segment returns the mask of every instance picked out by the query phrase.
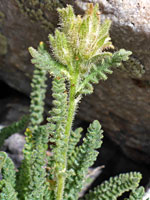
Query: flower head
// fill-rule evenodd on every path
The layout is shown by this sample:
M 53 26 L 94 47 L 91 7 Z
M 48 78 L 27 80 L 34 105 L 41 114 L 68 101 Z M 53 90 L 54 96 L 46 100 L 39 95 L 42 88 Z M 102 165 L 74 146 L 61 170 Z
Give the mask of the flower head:
M 101 24 L 100 19 L 100 14 L 98 5 L 97 3 L 94 7 L 93 4 L 88 4 L 88 7 L 86 12 L 84 16 L 83 17 L 79 16 L 81 15 L 75 16 L 72 6 L 68 5 L 66 8 L 58 9 L 58 10 L 60 17 L 60 26 L 59 30 L 57 29 L 54 36 L 50 35 L 49 37 L 51 46 L 53 50 L 55 58 L 60 62 L 66 65 L 68 65 L 75 61 L 77 61 L 81 63 L 87 61 L 89 61 L 95 57 L 100 56 L 102 55 L 105 49 L 109 48 L 113 48 L 113 46 L 110 40 L 109 33 L 111 22 L 110 20 L 105 20 L 103 24 Z

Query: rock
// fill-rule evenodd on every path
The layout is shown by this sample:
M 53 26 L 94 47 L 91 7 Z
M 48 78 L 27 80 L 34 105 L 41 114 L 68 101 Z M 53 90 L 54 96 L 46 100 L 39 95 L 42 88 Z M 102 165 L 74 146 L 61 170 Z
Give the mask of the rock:
M 0 81 L 0 88 L 4 89 L 3 90 L 3 91 L 0 95 L 0 124 L 7 125 L 11 124 L 11 123 L 19 120 L 23 117 L 22 116 L 29 113 L 29 105 L 30 103 L 29 98 L 24 95 L 17 92 L 11 88 L 7 86 L 4 82 Z
M 146 191 L 145 196 L 144 194 L 143 200 L 147 200 L 150 196 L 150 189 L 149 187 Z
M 6 140 L 5 141 L 3 148 L 3 151 L 6 151 L 8 155 L 14 162 L 16 167 L 18 168 L 20 166 L 21 162 L 23 159 L 23 155 L 22 151 L 24 147 L 25 142 L 25 138 L 24 136 L 17 133 L 15 134 L 14 134 L 11 136 Z
M 79 195 L 79 198 L 83 197 L 90 187 L 95 180 L 100 174 L 102 172 L 101 168 L 104 166 L 101 167 L 91 168 L 88 169 L 88 174 L 86 175 L 86 179 L 91 180 L 88 182 L 87 180 L 87 182 L 84 186 L 82 190 Z
M 14 134 L 11 136 L 6 140 L 5 141 L 4 148 L 8 147 L 7 148 L 7 150 L 14 154 L 21 154 L 25 143 L 25 138 L 24 136 L 17 133 L 15 134 Z
M 111 29 L 111 37 L 116 48 L 124 48 L 133 51 L 133 57 L 128 63 L 129 66 L 125 65 L 126 72 L 115 71 L 113 75 L 109 76 L 108 80 L 97 85 L 94 94 L 83 99 L 78 117 L 81 119 L 89 122 L 95 119 L 100 120 L 105 131 L 110 138 L 117 143 L 128 156 L 140 162 L 150 163 L 150 137 L 149 133 L 150 129 L 150 103 L 149 105 L 150 93 L 149 91 L 150 83 L 149 77 L 150 73 L 149 67 L 150 63 L 150 58 L 149 54 L 150 50 L 150 27 L 149 23 L 150 15 L 150 5 L 148 0 L 143 1 L 141 0 L 126 1 L 112 0 L 107 1 L 96 0 L 94 1 L 99 3 L 102 15 L 102 19 L 109 18 L 113 21 Z M 47 37 L 48 33 L 53 31 L 58 21 L 58 17 L 55 8 L 65 6 L 67 2 L 73 5 L 77 14 L 84 12 L 88 1 L 56 1 L 59 3 L 43 3 L 44 1 L 38 1 L 34 2 L 29 0 L 25 1 L 11 0 L 9 1 L 1 0 L 0 7 L 0 33 L 5 38 L 5 42 L 3 43 L 4 49 L 0 55 L 0 79 L 3 80 L 12 87 L 20 91 L 29 96 L 30 90 L 30 82 L 31 80 L 33 67 L 30 63 L 30 57 L 27 50 L 30 45 L 36 47 L 41 40 L 47 42 Z M 140 75 L 141 71 L 143 71 L 143 65 L 145 69 L 145 73 L 141 78 Z M 139 72 L 138 76 L 135 76 L 133 71 Z M 46 101 L 49 102 L 49 96 Z
M 9 87 L 1 81 L 0 82 L 0 88 L 4 89 L 3 90 L 3 93 L 0 94 L 0 129 L 12 123 L 21 119 L 23 115 L 27 114 L 29 109 L 29 98 L 25 97 L 25 96 L 20 94 L 11 88 Z M 21 132 L 21 134 L 15 133 L 17 134 L 14 134 L 7 139 L 4 144 L 2 150 L 7 152 L 14 162 L 16 167 L 18 168 L 20 165 L 23 158 L 22 150 L 25 143 L 25 138 Z

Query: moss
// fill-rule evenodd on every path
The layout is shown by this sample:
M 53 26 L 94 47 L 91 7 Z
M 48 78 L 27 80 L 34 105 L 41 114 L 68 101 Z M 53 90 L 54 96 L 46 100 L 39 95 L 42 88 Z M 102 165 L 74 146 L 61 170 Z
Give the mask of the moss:
M 7 38 L 3 35 L 0 33 L 0 55 L 6 55 L 7 51 Z
M 3 12 L 0 11 L 0 26 L 4 21 L 5 16 Z
M 53 30 L 54 28 L 54 26 L 49 19 L 49 15 L 48 17 L 47 12 L 51 12 L 50 11 L 54 12 L 55 9 L 59 7 L 63 7 L 63 5 L 58 1 L 60 0 L 51 0 L 53 1 L 46 0 L 40 1 L 42 0 L 16 0 L 17 3 L 22 12 L 23 13 L 30 18 L 33 22 L 38 21 L 41 23 L 42 27 L 46 28 L 44 29 Z

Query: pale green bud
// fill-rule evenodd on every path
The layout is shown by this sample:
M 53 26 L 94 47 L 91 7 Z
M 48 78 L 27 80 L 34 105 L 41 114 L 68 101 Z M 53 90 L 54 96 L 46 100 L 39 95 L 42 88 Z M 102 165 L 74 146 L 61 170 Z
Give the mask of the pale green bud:
M 94 61 L 94 57 L 100 56 L 104 54 L 104 50 L 110 48 L 114 48 L 110 40 L 109 33 L 111 22 L 107 19 L 101 26 L 99 8 L 97 3 L 93 8 L 93 4 L 88 4 L 88 8 L 84 16 L 82 17 L 79 15 L 75 16 L 73 9 L 69 4 L 67 8 L 59 9 L 58 10 L 60 17 L 60 30 L 56 30 L 55 36 L 50 35 L 49 37 L 51 45 L 54 55 L 59 62 L 65 65 L 70 65 L 74 62 L 80 62 L 81 73 L 88 71 L 89 66 L 84 64 L 87 62 Z M 86 67 L 87 66 L 87 70 Z
M 67 33 L 71 26 L 72 26 L 72 22 L 74 21 L 76 17 L 73 10 L 72 6 L 69 5 L 65 8 L 61 8 L 63 9 L 58 8 L 57 11 L 59 12 L 60 20 L 61 30 L 65 33 Z
M 71 64 L 70 63 L 72 60 L 72 52 L 68 42 L 66 36 L 63 32 L 61 32 L 57 29 L 56 28 L 55 35 L 56 36 L 49 35 L 49 38 L 53 52 L 57 60 L 61 63 L 65 65 Z

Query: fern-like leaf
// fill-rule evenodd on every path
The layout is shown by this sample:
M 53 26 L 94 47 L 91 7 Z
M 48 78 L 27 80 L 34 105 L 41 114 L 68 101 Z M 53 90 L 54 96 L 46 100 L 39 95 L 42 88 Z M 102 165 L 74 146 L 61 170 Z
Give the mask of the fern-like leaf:
M 33 73 L 32 84 L 31 82 L 32 89 L 31 96 L 30 94 L 31 100 L 30 110 L 29 123 L 29 128 L 27 128 L 25 132 L 26 138 L 26 143 L 23 151 L 24 153 L 24 159 L 22 162 L 21 166 L 17 180 L 17 187 L 19 194 L 20 199 L 21 198 L 25 198 L 23 197 L 26 193 L 30 182 L 31 176 L 30 178 L 32 171 L 31 173 L 32 162 L 33 150 L 36 149 L 36 142 L 35 140 L 37 131 L 39 127 L 39 126 L 43 120 L 44 104 L 45 95 L 46 91 L 46 82 L 47 78 L 46 76 L 47 72 L 45 68 L 43 67 L 39 68 L 38 64 L 35 64 L 35 69 Z M 43 44 L 40 44 L 38 50 L 42 53 L 44 50 Z M 39 58 L 35 58 L 35 60 L 38 59 Z
M 46 187 L 48 187 L 48 183 L 46 183 L 46 152 L 48 145 L 48 136 L 49 136 L 46 130 L 44 129 L 47 127 L 43 126 L 40 126 L 35 132 L 36 137 L 35 140 L 34 150 L 32 151 L 31 160 L 31 165 L 30 174 L 29 180 L 28 191 L 25 195 L 25 200 L 43 200 L 45 194 Z
M 39 58 L 40 59 L 41 58 L 39 54 L 38 56 L 35 56 L 34 60 L 35 62 L 35 69 L 33 75 L 31 86 L 32 87 L 32 91 L 30 96 L 31 100 L 30 111 L 30 121 L 29 126 L 35 129 L 37 125 L 38 125 L 43 121 L 44 103 L 45 96 L 46 90 L 46 84 L 47 76 L 46 78 L 47 70 L 43 67 L 39 68 L 39 66 L 37 63 Z M 44 46 L 43 48 L 43 43 L 39 45 L 38 50 L 41 54 L 45 53 Z M 31 52 L 32 56 L 37 55 L 36 54 L 32 53 Z M 29 51 L 32 52 L 32 50 Z M 38 55 L 38 52 L 37 53 Z
M 29 48 L 29 51 L 31 55 L 34 58 L 31 61 L 36 67 L 37 68 L 48 71 L 54 76 L 59 76 L 61 72 L 62 73 L 69 77 L 69 75 L 67 71 L 66 66 L 57 62 L 53 59 L 52 58 L 45 48 L 43 42 L 41 42 L 39 46 L 38 50 L 37 50 L 32 47 Z
M 130 198 L 126 198 L 123 200 L 142 200 L 144 196 L 145 192 L 144 186 L 143 188 L 142 186 L 140 187 L 132 190 L 132 191 L 129 197 Z
M 85 175 L 87 174 L 88 170 L 89 167 L 93 164 L 97 157 L 98 153 L 95 149 L 101 148 L 100 147 L 102 143 L 102 137 L 103 139 L 102 133 L 101 126 L 97 120 L 95 120 L 89 127 L 86 136 L 83 141 L 83 144 L 78 147 L 76 147 L 74 152 L 73 153 L 68 159 L 68 170 L 72 170 L 73 171 L 73 175 L 71 175 L 67 178 L 66 182 L 65 195 L 65 199 L 68 200 L 74 200 L 78 199 L 79 192 L 80 192 L 83 186 L 83 184 L 85 180 Z
M 102 60 L 100 64 L 93 64 L 91 68 L 90 74 L 86 74 L 86 75 L 83 79 L 82 83 L 78 89 L 77 93 L 88 94 L 92 93 L 93 91 L 93 85 L 91 84 L 99 83 L 99 80 L 105 80 L 107 79 L 107 75 L 105 74 L 111 74 L 113 73 L 112 68 L 120 66 L 121 62 L 127 60 L 129 55 L 131 55 L 131 53 L 130 51 L 126 51 L 123 49 L 122 49 L 117 52 L 116 52 L 111 56 L 107 56 L 104 58 Z
M 1 188 L 0 199 L 3 200 L 18 200 L 17 195 L 17 194 L 14 189 L 10 183 L 6 181 L 1 181 L 3 182 L 1 186 L 3 186 Z
M 0 152 L 0 167 L 2 176 L 2 180 L 0 182 L 0 191 L 1 189 L 0 195 L 0 199 L 3 200 L 18 200 L 16 191 L 15 190 L 16 182 L 15 184 L 16 178 L 15 168 L 14 165 L 12 161 L 7 155 L 5 152 Z
M 67 100 L 68 96 L 66 90 L 65 79 L 66 78 L 58 76 L 60 77 L 54 77 L 52 84 L 52 89 L 53 93 L 52 95 L 54 99 L 53 102 L 54 107 L 53 108 L 50 112 L 50 114 L 51 116 L 47 119 L 49 123 L 47 125 L 47 131 L 49 132 L 50 136 L 51 147 L 52 149 L 53 155 L 49 160 L 48 165 L 51 169 L 49 177 L 49 182 L 55 182 L 55 180 L 57 184 L 57 180 L 60 173 L 62 173 L 62 168 L 64 164 L 64 160 L 61 158 L 63 157 L 62 154 L 64 153 L 65 141 L 65 133 L 64 135 L 65 129 L 67 116 L 68 104 Z M 54 186 L 49 186 L 52 187 Z M 53 173 L 53 177 L 52 175 Z
M 68 150 L 68 158 L 71 157 L 72 154 L 75 149 L 75 148 L 81 137 L 82 136 L 81 133 L 83 130 L 82 128 L 77 128 L 76 130 L 71 132 L 69 141 Z
M 117 200 L 117 198 L 123 194 L 123 193 L 136 188 L 136 186 L 137 188 L 142 177 L 140 173 L 135 172 L 131 172 L 129 173 L 121 174 L 112 178 L 112 177 L 108 180 L 110 181 L 104 181 L 101 185 L 96 187 L 93 191 L 90 191 L 86 196 L 85 194 L 85 199 L 88 200 L 99 200 L 103 199 L 108 200 Z

